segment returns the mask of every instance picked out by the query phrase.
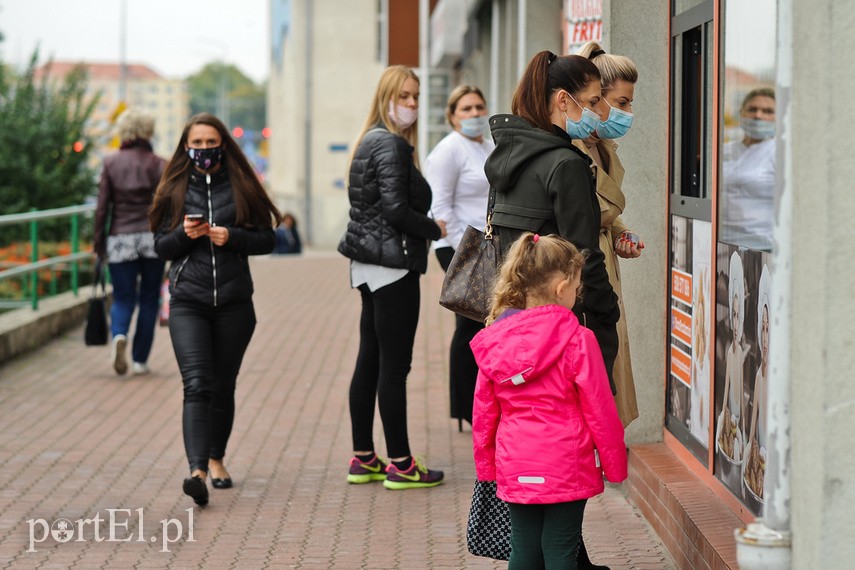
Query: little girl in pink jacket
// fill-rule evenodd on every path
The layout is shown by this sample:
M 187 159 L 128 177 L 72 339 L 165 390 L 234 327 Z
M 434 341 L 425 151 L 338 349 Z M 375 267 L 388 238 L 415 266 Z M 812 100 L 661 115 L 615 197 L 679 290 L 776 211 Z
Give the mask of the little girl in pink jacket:
M 622 482 L 627 476 L 627 457 L 624 432 L 611 391 L 601 352 L 593 333 L 581 325 L 571 309 L 576 303 L 584 258 L 572 244 L 557 236 L 525 233 L 513 244 L 500 271 L 487 328 L 479 332 L 470 343 L 479 367 L 473 412 L 473 449 L 478 480 L 497 482 L 497 496 L 509 503 L 512 527 L 510 568 L 575 568 L 586 500 L 604 491 L 603 474 L 612 482 Z

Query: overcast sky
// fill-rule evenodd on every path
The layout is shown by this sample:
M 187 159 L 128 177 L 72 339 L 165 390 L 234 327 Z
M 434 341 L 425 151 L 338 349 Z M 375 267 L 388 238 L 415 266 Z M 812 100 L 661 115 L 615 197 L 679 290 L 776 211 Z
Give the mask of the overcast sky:
M 18 67 L 25 65 L 36 46 L 40 46 L 41 62 L 47 59 L 100 62 L 118 62 L 120 55 L 120 7 L 124 1 L 127 7 L 127 62 L 146 64 L 167 77 L 183 77 L 197 71 L 206 63 L 222 59 L 235 65 L 257 83 L 266 78 L 269 67 L 269 4 L 267 0 L 206 0 L 199 2 L 180 0 L 0 0 L 0 30 L 6 39 L 0 46 L 3 61 Z

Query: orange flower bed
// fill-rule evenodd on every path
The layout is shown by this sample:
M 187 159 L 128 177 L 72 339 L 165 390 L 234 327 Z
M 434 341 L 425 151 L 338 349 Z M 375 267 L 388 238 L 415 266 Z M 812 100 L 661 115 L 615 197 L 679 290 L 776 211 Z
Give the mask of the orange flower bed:
M 0 271 L 31 263 L 32 249 L 30 242 L 17 242 L 4 247 L 0 247 Z M 44 295 L 49 289 L 52 280 L 60 278 L 69 268 L 69 264 L 59 264 L 50 268 L 38 270 L 38 288 L 39 296 Z M 70 242 L 39 242 L 38 255 L 39 260 L 71 254 L 72 250 Z M 21 298 L 24 294 L 21 278 L 13 278 L 0 281 L 0 298 Z M 80 243 L 80 251 L 91 250 L 91 243 Z

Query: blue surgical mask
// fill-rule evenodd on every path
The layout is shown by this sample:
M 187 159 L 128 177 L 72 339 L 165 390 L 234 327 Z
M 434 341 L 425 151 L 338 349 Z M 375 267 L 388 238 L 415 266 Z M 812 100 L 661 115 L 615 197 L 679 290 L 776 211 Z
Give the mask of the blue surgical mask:
M 477 138 L 483 136 L 488 128 L 488 120 L 486 116 L 479 116 L 475 117 L 472 117 L 460 120 L 460 133 L 469 138 Z
M 608 117 L 605 121 L 601 121 L 600 125 L 596 129 L 597 136 L 602 139 L 616 139 L 624 136 L 628 131 L 633 121 L 633 114 L 610 106 L 610 111 Z
M 774 137 L 776 132 L 776 124 L 774 121 L 770 121 L 741 117 L 740 121 L 740 125 L 746 136 L 751 139 L 758 140 L 764 140 Z
M 574 139 L 584 139 L 589 137 L 597 128 L 601 122 L 599 115 L 589 108 L 583 107 L 571 96 L 570 97 L 582 110 L 582 115 L 579 121 L 574 121 L 568 117 L 566 119 L 566 130 L 569 136 Z

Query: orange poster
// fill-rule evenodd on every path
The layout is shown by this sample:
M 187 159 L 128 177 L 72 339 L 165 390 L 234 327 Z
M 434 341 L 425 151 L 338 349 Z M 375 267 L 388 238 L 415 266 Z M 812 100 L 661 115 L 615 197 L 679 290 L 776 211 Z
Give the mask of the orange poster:
M 692 316 L 685 312 L 673 306 L 671 309 L 672 316 L 671 321 L 672 324 L 671 331 L 673 337 L 678 339 L 684 343 L 688 347 L 692 346 Z
M 692 275 L 678 269 L 672 267 L 672 297 L 692 307 Z
M 676 346 L 672 344 L 671 349 L 671 375 L 683 382 L 687 386 L 691 386 L 691 356 Z

